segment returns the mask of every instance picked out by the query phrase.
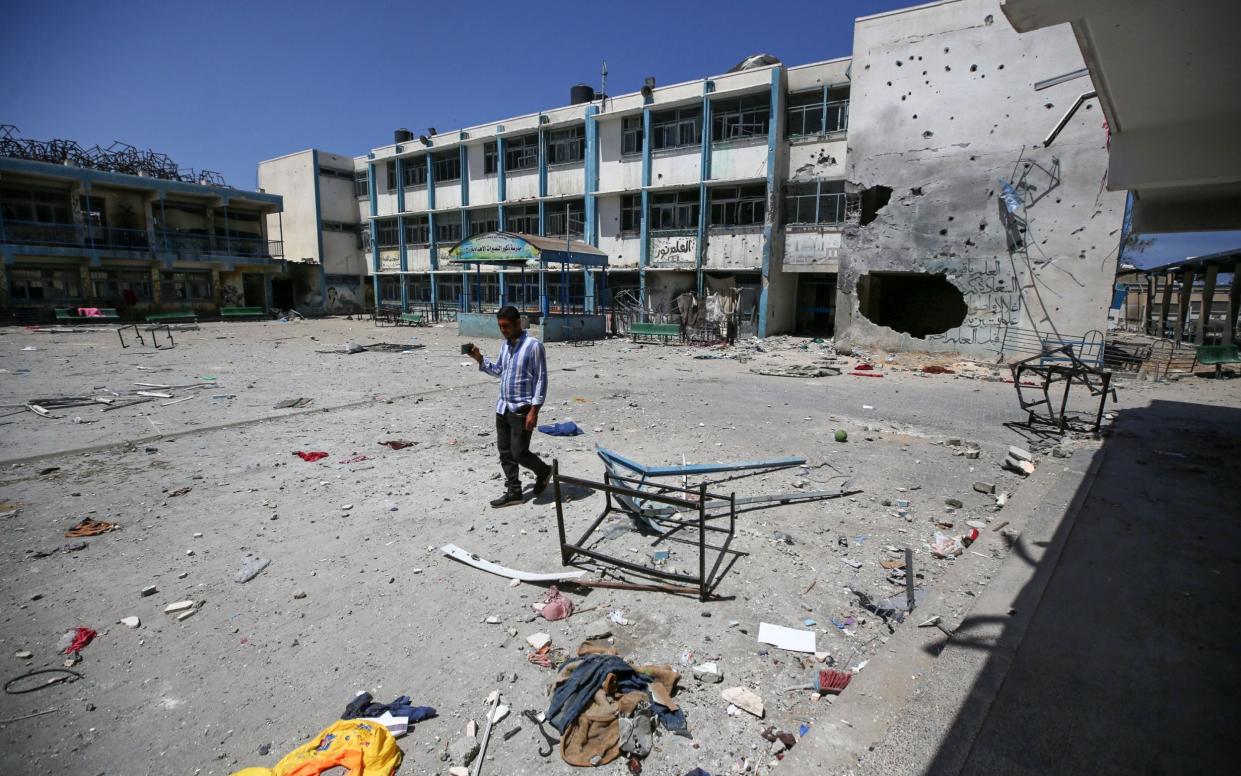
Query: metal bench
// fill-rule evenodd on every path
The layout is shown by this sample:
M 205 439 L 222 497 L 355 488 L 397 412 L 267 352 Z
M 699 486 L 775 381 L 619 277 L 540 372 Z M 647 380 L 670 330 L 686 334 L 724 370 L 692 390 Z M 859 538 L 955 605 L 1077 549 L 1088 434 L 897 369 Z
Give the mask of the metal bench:
M 157 324 L 165 324 L 173 322 L 187 321 L 191 323 L 197 323 L 197 313 L 190 309 L 182 309 L 175 311 L 152 313 L 146 315 L 144 320 L 148 323 Z
M 71 323 L 76 324 L 81 323 L 106 322 L 119 321 L 120 317 L 116 309 L 112 308 L 98 308 L 100 315 L 92 316 L 75 315 L 74 311 L 82 308 L 55 308 L 55 312 L 56 322 Z
M 1227 345 L 1201 345 L 1197 347 L 1195 357 L 1195 367 L 1199 364 L 1210 366 L 1215 366 L 1215 374 L 1217 378 L 1221 376 L 1223 364 L 1241 364 L 1241 355 L 1236 344 Z
M 681 328 L 679 324 L 634 322 L 629 325 L 629 332 L 634 342 L 638 342 L 640 337 L 659 339 L 663 344 L 667 344 L 671 338 L 681 339 Z
M 426 325 L 426 320 L 423 313 L 419 312 L 401 313 L 396 321 L 397 325 L 403 323 L 414 326 L 421 326 Z
M 263 307 L 220 307 L 220 313 L 221 317 L 226 319 L 235 318 L 244 318 L 263 317 L 267 314 Z

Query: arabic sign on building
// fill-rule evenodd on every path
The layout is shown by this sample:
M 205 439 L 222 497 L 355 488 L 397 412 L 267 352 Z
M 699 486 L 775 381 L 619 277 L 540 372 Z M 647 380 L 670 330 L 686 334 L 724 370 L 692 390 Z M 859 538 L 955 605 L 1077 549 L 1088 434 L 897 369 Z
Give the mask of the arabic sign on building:
M 696 237 L 683 235 L 664 237 L 650 237 L 649 265 L 658 267 L 694 265 L 696 260 Z
M 451 250 L 453 258 L 459 260 L 482 261 L 518 261 L 539 258 L 539 250 L 528 242 L 519 238 L 507 235 L 489 234 L 467 239 Z
M 784 265 L 821 265 L 834 264 L 838 261 L 843 238 L 839 232 L 813 232 L 786 232 L 784 248 Z
M 380 258 L 380 272 L 395 272 L 400 270 L 400 260 L 399 253 L 381 253 Z

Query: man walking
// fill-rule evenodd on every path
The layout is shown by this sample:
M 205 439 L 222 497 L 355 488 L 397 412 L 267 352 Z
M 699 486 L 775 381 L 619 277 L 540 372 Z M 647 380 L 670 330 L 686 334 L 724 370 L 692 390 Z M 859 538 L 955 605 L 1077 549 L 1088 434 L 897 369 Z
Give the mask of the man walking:
M 519 475 L 519 465 L 531 470 L 537 476 L 532 493 L 538 497 L 546 488 L 551 475 L 551 467 L 529 450 L 532 433 L 537 425 L 540 408 L 545 403 L 547 383 L 545 352 L 542 343 L 522 330 L 518 310 L 512 306 L 505 306 L 496 313 L 499 329 L 504 341 L 497 362 L 486 359 L 475 345 L 471 344 L 469 354 L 479 365 L 480 370 L 500 379 L 499 399 L 496 406 L 497 447 L 506 482 L 506 491 L 502 496 L 490 502 L 492 507 L 501 507 L 522 503 L 523 499 Z

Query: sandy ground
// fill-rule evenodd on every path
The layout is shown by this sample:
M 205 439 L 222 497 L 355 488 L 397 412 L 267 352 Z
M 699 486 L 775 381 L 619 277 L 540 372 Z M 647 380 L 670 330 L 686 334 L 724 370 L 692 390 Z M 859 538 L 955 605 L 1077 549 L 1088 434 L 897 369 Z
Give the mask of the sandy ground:
M 719 602 L 633 591 L 570 589 L 580 613 L 555 624 L 534 618 L 543 587 L 509 582 L 442 557 L 437 548 L 449 542 L 516 569 L 559 571 L 555 515 L 549 494 L 500 511 L 486 505 L 502 489 L 494 447 L 495 381 L 465 363 L 453 328 L 376 328 L 368 322 L 326 321 L 209 324 L 176 334 L 175 349 L 122 348 L 111 328 L 82 334 L 0 330 L 0 404 L 19 405 L 31 399 L 132 392 L 137 382 L 177 385 L 213 378 L 210 388 L 167 391 L 190 400 L 163 407 L 164 399 L 113 411 L 85 407 L 54 411 L 51 419 L 14 407 L 0 421 L 0 508 L 4 540 L 0 558 L 0 663 L 4 678 L 63 664 L 55 646 L 65 631 L 83 625 L 100 631 L 75 668 L 85 678 L 29 694 L 0 696 L 0 720 L 55 708 L 55 712 L 0 725 L 0 772 L 62 774 L 227 774 L 246 765 L 270 765 L 335 720 L 355 692 L 368 689 L 384 702 L 403 693 L 440 713 L 399 741 L 407 756 L 401 774 L 447 774 L 441 755 L 471 719 L 483 721 L 485 696 L 498 687 L 513 710 L 492 739 L 484 774 L 573 773 L 556 755 L 539 757 L 540 735 L 519 711 L 545 708 L 553 672 L 527 662 L 525 637 L 541 630 L 572 652 L 593 623 L 617 609 L 630 624 L 613 627 L 615 644 L 627 660 L 676 664 L 683 672 L 679 695 L 693 738 L 661 735 L 643 772 L 679 776 L 696 765 L 712 773 L 765 770 L 772 758 L 758 733 L 770 723 L 793 732 L 830 714 L 830 702 L 782 688 L 809 680 L 817 662 L 755 641 L 760 621 L 811 630 L 836 667 L 901 672 L 883 659 L 886 643 L 921 618 L 890 628 L 859 606 L 850 589 L 881 597 L 901 592 L 879 565 L 895 548 L 912 547 L 926 611 L 960 618 L 1003 561 L 1020 520 L 971 487 L 978 479 L 1015 493 L 1021 478 L 998 467 L 1008 445 L 1023 442 L 1004 422 L 1021 419 L 1009 384 L 959 376 L 922 374 L 885 362 L 882 377 L 787 378 L 752 374 L 745 359 L 798 360 L 824 354 L 816 343 L 782 338 L 738 359 L 694 359 L 707 351 L 614 341 L 590 346 L 548 345 L 551 392 L 542 421 L 573 419 L 588 432 L 572 439 L 536 435 L 534 449 L 570 475 L 601 479 L 596 443 L 653 465 L 803 455 L 810 466 L 732 482 L 738 495 L 828 487 L 855 475 L 855 496 L 748 513 L 739 519 L 735 547 L 747 553 L 721 581 Z M 956 560 L 933 560 L 927 546 L 942 521 L 961 534 L 968 519 L 987 523 L 978 542 Z M 34 557 L 69 542 L 62 533 L 83 516 L 119 523 L 122 529 L 87 540 L 86 549 Z M 646 563 L 655 547 L 618 520 L 601 548 Z M 750 687 L 766 701 L 766 719 L 727 715 L 720 689 Z M 579 497 L 565 511 L 573 535 L 603 507 L 598 494 Z M 424 346 L 410 352 L 338 353 L 346 341 Z M 717 660 L 725 682 L 698 684 L 687 666 Z M 254 555 L 273 561 L 257 578 L 240 585 L 232 577 Z M 184 622 L 162 613 L 166 604 L 188 598 L 201 606 Z M 979 460 L 953 454 L 952 437 L 978 444 Z M 689 570 L 694 554 L 677 544 L 668 565 Z M 294 450 L 328 450 L 329 458 L 313 464 L 292 456 Z M 275 410 L 274 403 L 301 396 L 313 400 L 307 408 Z M 908 522 L 882 501 L 911 500 Z M 393 452 L 378 441 L 408 439 L 416 446 Z M 136 630 L 117 623 L 130 615 L 142 619 Z M 602 770 L 626 772 L 620 759 Z M 855 618 L 843 631 L 831 621 Z

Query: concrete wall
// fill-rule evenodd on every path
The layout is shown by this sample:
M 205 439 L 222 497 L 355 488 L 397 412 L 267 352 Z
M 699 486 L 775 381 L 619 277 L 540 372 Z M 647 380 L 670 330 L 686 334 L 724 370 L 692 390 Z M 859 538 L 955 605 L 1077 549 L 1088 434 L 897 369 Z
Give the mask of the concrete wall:
M 957 350 L 994 356 L 1007 325 L 1073 336 L 1105 327 L 1125 195 L 1101 191 L 1107 160 L 1102 114 L 1094 100 L 1083 107 L 1049 149 L 1039 144 L 1078 94 L 1093 87 L 1084 77 L 1035 93 L 1032 83 L 1082 67 L 1080 51 L 1068 25 L 1019 36 L 1006 22 L 996 0 L 960 0 L 861 19 L 855 25 L 847 178 L 852 189 L 888 186 L 892 197 L 870 225 L 847 227 L 841 254 L 836 330 L 843 343 L 897 349 Z M 941 272 L 962 292 L 968 311 L 961 325 L 920 340 L 874 324 L 860 314 L 856 289 L 859 278 L 867 272 Z M 1017 215 L 1028 222 L 1024 248 L 1009 250 L 998 179 L 1013 180 L 1024 203 Z
M 280 194 L 284 199 L 284 210 L 279 216 L 273 214 L 266 216 L 268 236 L 275 241 L 283 233 L 284 258 L 291 261 L 320 261 L 314 179 L 317 174 L 313 164 L 313 151 L 307 150 L 262 162 L 258 166 L 257 182 L 260 188 L 269 193 Z M 176 217 L 169 211 L 168 218 L 170 224 L 176 224 Z M 341 217 L 342 221 L 355 219 Z

